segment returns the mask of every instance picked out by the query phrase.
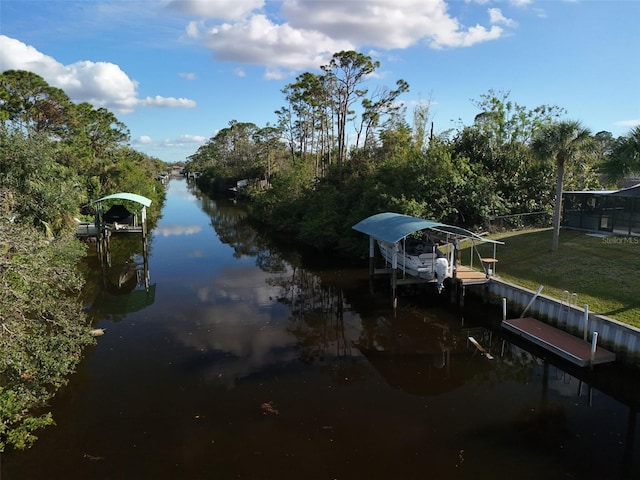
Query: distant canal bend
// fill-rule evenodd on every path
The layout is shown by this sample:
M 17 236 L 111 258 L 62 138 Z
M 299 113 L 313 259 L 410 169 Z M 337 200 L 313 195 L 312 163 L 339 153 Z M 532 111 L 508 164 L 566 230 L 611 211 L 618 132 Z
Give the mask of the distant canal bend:
M 636 426 L 640 401 L 640 378 L 616 365 L 598 367 L 592 372 L 558 364 L 479 325 L 477 318 L 495 313 L 467 304 L 463 313 L 446 307 L 442 302 L 410 297 L 402 298 L 397 312 L 390 309 L 389 292 L 383 285 L 370 292 L 366 268 L 339 268 L 279 245 L 250 226 L 242 208 L 230 202 L 209 200 L 182 179 L 171 179 L 162 218 L 151 236 L 148 261 L 142 258 L 138 240 L 114 236 L 109 267 L 88 261 L 94 276 L 87 289 L 87 308 L 97 327 L 106 329 L 51 407 L 57 425 L 39 432 L 40 439 L 31 450 L 2 455 L 1 480 L 212 479 L 558 479 L 640 479 L 640 429 Z M 469 336 L 489 352 L 485 356 Z

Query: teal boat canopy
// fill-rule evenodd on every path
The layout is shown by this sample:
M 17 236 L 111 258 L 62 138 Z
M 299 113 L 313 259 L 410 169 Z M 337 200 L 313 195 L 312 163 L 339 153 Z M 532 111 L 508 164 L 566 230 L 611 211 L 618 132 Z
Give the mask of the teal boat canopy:
M 440 233 L 448 234 L 460 238 L 466 238 L 482 242 L 502 244 L 504 243 L 484 238 L 466 229 L 433 221 L 396 213 L 388 212 L 373 215 L 361 221 L 352 227 L 356 231 L 366 234 L 375 239 L 391 244 L 395 244 L 410 234 L 423 230 L 431 230 Z
M 127 200 L 135 202 L 141 204 L 146 207 L 150 207 L 152 200 L 146 197 L 139 195 L 131 193 L 126 192 L 118 193 L 106 196 L 92 202 L 91 203 L 93 204 L 112 199 Z

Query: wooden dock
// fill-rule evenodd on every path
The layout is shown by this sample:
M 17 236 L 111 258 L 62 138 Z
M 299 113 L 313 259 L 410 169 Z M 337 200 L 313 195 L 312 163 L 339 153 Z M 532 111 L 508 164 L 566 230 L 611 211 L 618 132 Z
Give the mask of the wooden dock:
M 455 279 L 462 285 L 478 285 L 487 283 L 490 279 L 485 272 L 474 270 L 465 266 L 457 266 Z M 407 274 L 407 275 L 396 279 L 396 285 L 420 284 L 429 283 L 437 283 L 437 280 L 433 279 L 425 279 Z M 373 272 L 374 275 L 390 275 L 393 273 L 393 269 L 389 268 L 375 268 Z
M 474 270 L 470 268 L 465 266 L 459 265 L 456 269 L 456 274 L 455 278 L 463 285 L 477 285 L 484 284 L 488 282 L 490 278 L 485 272 L 481 271 Z
M 508 319 L 502 322 L 503 328 L 542 347 L 560 357 L 582 367 L 592 365 L 607 363 L 615 361 L 615 354 L 603 348 L 597 347 L 592 355 L 592 345 L 584 340 L 531 317 Z
M 101 235 L 107 237 L 114 233 L 134 233 L 138 234 L 143 233 L 143 226 L 138 226 L 122 225 L 118 224 L 114 225 L 104 225 L 101 229 L 94 225 L 94 223 L 87 223 L 85 222 L 77 225 L 76 233 L 76 237 L 83 239 L 92 238 L 99 238 Z
M 84 238 L 97 237 L 99 236 L 99 230 L 97 226 L 92 222 L 78 222 L 77 225 L 76 236 L 80 238 Z

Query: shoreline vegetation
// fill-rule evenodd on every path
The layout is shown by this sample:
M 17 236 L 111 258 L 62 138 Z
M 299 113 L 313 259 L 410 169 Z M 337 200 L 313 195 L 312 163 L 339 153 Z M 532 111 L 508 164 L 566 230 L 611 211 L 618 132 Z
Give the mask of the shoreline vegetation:
M 480 110 L 472 125 L 458 125 L 435 134 L 430 112 L 431 99 L 415 106 L 411 116 L 402 97 L 410 88 L 401 78 L 390 88 L 367 88 L 381 64 L 358 51 L 341 51 L 315 73 L 304 72 L 282 90 L 286 105 L 276 111 L 277 123 L 263 127 L 232 119 L 181 165 L 196 176 L 200 191 L 212 196 L 246 184 L 243 194 L 251 199 L 252 216 L 275 232 L 286 233 L 293 241 L 324 251 L 336 251 L 351 259 L 365 257 L 366 241 L 350 227 L 375 212 L 392 211 L 457 225 L 473 230 L 486 229 L 490 218 L 506 216 L 518 219 L 506 228 L 523 229 L 524 216 L 536 213 L 535 227 L 558 225 L 556 191 L 602 188 L 631 173 L 640 171 L 640 126 L 616 140 L 609 131 L 592 134 L 577 122 L 562 121 L 566 110 L 552 104 L 529 109 L 510 100 L 508 92 L 490 91 L 472 103 Z M 0 348 L 0 448 L 26 448 L 35 441 L 34 431 L 53 422 L 45 403 L 73 371 L 91 337 L 83 310 L 78 277 L 78 252 L 65 243 L 75 228 L 73 219 L 91 215 L 80 207 L 106 194 L 129 191 L 154 199 L 148 216 L 160 215 L 165 191 L 154 178 L 170 166 L 131 148 L 129 129 L 109 110 L 71 101 L 66 93 L 32 72 L 8 70 L 0 74 L 0 233 L 9 235 L 0 245 Z M 544 283 L 547 293 L 572 291 L 594 311 L 638 326 L 637 244 L 605 241 L 562 231 L 558 251 L 549 254 L 550 230 L 506 233 L 507 246 L 501 249 L 498 273 L 506 279 L 521 278 L 526 287 Z M 76 302 L 64 311 L 54 300 L 64 295 Z M 43 279 L 54 281 L 63 270 L 69 276 L 57 283 L 37 282 L 36 270 Z M 32 240 L 34 255 L 22 250 Z
M 154 200 L 148 212 L 151 221 L 160 214 L 164 200 L 164 188 L 155 178 L 168 167 L 160 160 L 135 151 L 129 145 L 129 131 L 109 110 L 84 103 L 74 104 L 62 90 L 50 86 L 39 76 L 30 72 L 7 70 L 0 75 L 0 450 L 29 448 L 36 440 L 38 429 L 55 423 L 48 402 L 73 374 L 87 347 L 96 342 L 90 334 L 91 322 L 84 307 L 94 299 L 87 298 L 86 282 L 80 264 L 88 248 L 75 238 L 77 225 L 75 219 L 93 219 L 94 213 L 87 204 L 105 195 L 125 191 L 138 193 Z
M 490 90 L 471 102 L 479 110 L 472 123 L 436 132 L 430 109 L 433 99 L 415 105 L 411 116 L 402 97 L 410 88 L 406 81 L 397 80 L 394 87 L 368 91 L 380 63 L 359 52 L 336 52 L 328 64 L 320 66 L 321 73 L 305 72 L 281 90 L 286 104 L 276 112 L 277 124 L 265 127 L 232 119 L 185 161 L 184 171 L 197 173 L 197 184 L 204 193 L 214 196 L 232 190 L 251 201 L 252 216 L 269 228 L 317 250 L 338 252 L 348 258 L 366 258 L 367 241 L 350 230 L 351 226 L 375 213 L 389 211 L 456 225 L 475 231 L 495 231 L 492 221 L 500 218 L 501 228 L 512 233 L 494 234 L 508 242 L 499 255 L 498 274 L 510 281 L 534 289 L 543 284 L 547 295 L 561 298 L 565 290 L 578 295 L 578 304 L 589 304 L 591 311 L 639 327 L 636 272 L 638 267 L 636 243 L 597 238 L 564 230 L 560 234 L 562 191 L 615 189 L 618 181 L 640 171 L 640 127 L 631 128 L 628 135 L 615 138 L 607 131 L 593 133 L 574 120 L 569 120 L 563 107 L 553 105 L 523 106 L 510 99 L 510 92 Z M 355 125 L 355 135 L 346 126 Z

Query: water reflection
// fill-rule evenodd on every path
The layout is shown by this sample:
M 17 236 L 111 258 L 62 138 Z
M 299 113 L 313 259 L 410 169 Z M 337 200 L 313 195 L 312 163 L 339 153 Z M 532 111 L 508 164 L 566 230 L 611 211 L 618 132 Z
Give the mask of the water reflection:
M 586 440 L 593 411 L 577 409 L 577 400 L 589 398 L 579 406 L 593 408 L 593 393 L 599 397 L 600 409 L 613 409 L 623 413 L 625 409 L 610 398 L 617 396 L 610 381 L 608 394 L 589 386 L 612 374 L 602 367 L 597 373 L 572 369 L 570 365 L 553 365 L 540 350 L 533 353 L 485 327 L 466 327 L 459 316 L 438 310 L 432 311 L 410 306 L 399 311 L 389 311 L 380 299 L 368 297 L 361 290 L 351 296 L 348 288 L 339 288 L 346 272 L 314 271 L 299 267 L 300 257 L 279 249 L 272 241 L 263 238 L 240 216 L 207 199 L 203 205 L 222 241 L 233 248 L 235 257 L 251 257 L 264 276 L 242 270 L 222 275 L 224 282 L 212 284 L 201 297 L 225 312 L 212 313 L 212 317 L 227 316 L 230 320 L 222 335 L 212 334 L 216 339 L 198 347 L 211 352 L 204 367 L 211 369 L 209 378 L 228 387 L 242 378 L 297 361 L 307 365 L 316 365 L 329 374 L 334 385 L 369 384 L 377 376 L 390 387 L 420 398 L 442 396 L 466 411 L 473 405 L 471 416 L 459 414 L 478 430 L 468 441 L 472 446 L 480 439 L 497 448 L 497 453 L 478 447 L 486 457 L 478 462 L 476 474 L 488 473 L 496 460 L 514 445 L 522 447 L 518 457 L 529 467 L 539 459 L 540 449 L 548 454 L 555 451 L 573 452 L 565 459 L 557 458 L 549 465 L 544 465 L 531 476 L 562 477 L 578 472 L 586 478 L 633 478 L 636 407 L 628 406 L 627 424 L 605 429 L 598 435 L 614 435 L 626 439 L 613 448 Z M 581 448 L 610 458 L 610 462 L 582 462 Z M 505 468 L 506 476 L 494 473 L 494 478 L 528 478 L 514 461 L 513 468 Z M 269 309 L 274 308 L 274 302 L 285 306 L 288 317 L 275 319 Z M 494 355 L 485 355 L 468 340 L 471 336 Z M 640 395 L 637 391 L 621 403 L 637 404 Z M 254 304 L 250 309 L 241 307 L 245 303 Z M 465 461 L 461 454 L 456 468 Z M 495 398 L 501 391 L 507 398 Z M 245 320 L 251 311 L 252 321 Z
M 390 385 L 412 394 L 425 396 L 438 395 L 458 388 L 470 381 L 478 381 L 492 371 L 495 363 L 486 358 L 468 339 L 477 338 L 486 344 L 484 340 L 490 336 L 490 332 L 482 328 L 453 328 L 439 319 L 427 318 L 399 322 L 380 317 L 373 322 L 369 322 L 358 344 L 358 348 Z
M 539 397 L 534 403 L 524 400 L 507 418 L 507 428 L 529 448 L 568 449 L 576 429 L 571 421 L 572 409 L 564 402 L 583 398 L 583 389 L 587 392 L 588 406 L 593 408 L 592 399 L 594 389 L 584 382 L 597 382 L 594 372 L 577 371 L 570 373 L 560 369 L 569 367 L 552 365 L 556 378 L 549 380 L 550 363 L 542 352 L 536 352 L 538 356 L 482 327 L 465 328 L 460 318 L 437 311 L 432 317 L 428 311 L 412 311 L 390 312 L 378 306 L 375 316 L 370 317 L 370 304 L 358 305 L 358 298 L 346 298 L 344 289 L 334 288 L 335 278 L 323 283 L 323 273 L 290 267 L 273 245 L 260 240 L 253 230 L 242 224 L 228 225 L 229 218 L 216 216 L 212 224 L 226 234 L 222 237 L 234 246 L 235 253 L 246 252 L 256 257 L 256 264 L 264 271 L 278 274 L 264 279 L 268 285 L 280 287 L 280 291 L 272 291 L 269 300 L 275 298 L 288 307 L 290 314 L 287 330 L 297 338 L 299 359 L 306 364 L 321 363 L 334 365 L 332 378 L 339 383 L 367 382 L 367 372 L 371 367 L 389 385 L 406 393 L 423 397 L 436 396 L 454 392 L 468 384 L 480 389 L 507 382 L 517 382 L 525 385 L 541 382 L 541 389 L 538 396 L 532 391 L 526 397 Z M 596 470 L 614 476 L 627 476 L 632 470 L 636 409 L 629 407 L 623 454 L 623 470 L 600 465 Z M 485 355 L 468 341 L 470 336 L 496 355 Z M 609 378 L 609 374 L 600 368 L 600 377 Z M 637 393 L 631 402 L 639 401 Z M 292 357 L 288 355 L 283 361 L 290 361 Z
M 198 353 L 182 364 L 191 371 L 196 370 L 210 381 L 231 385 L 238 379 L 260 371 L 271 365 L 294 360 L 296 339 L 283 326 L 287 323 L 286 310 L 279 307 L 275 300 L 280 293 L 280 287 L 269 285 L 265 273 L 250 266 L 240 268 L 223 268 L 219 275 L 197 289 L 197 306 L 186 308 L 186 313 L 190 318 L 194 329 L 185 331 L 182 326 L 176 325 L 175 335 L 183 345 Z
M 559 363 L 489 327 L 486 321 L 494 312 L 467 299 L 464 311 L 449 310 L 421 297 L 406 297 L 396 311 L 390 308 L 388 284 L 378 284 L 371 294 L 366 268 L 350 268 L 324 257 L 309 257 L 253 227 L 239 204 L 208 199 L 182 181 L 171 180 L 168 200 L 150 247 L 149 268 L 157 284 L 155 301 L 140 311 L 115 316 L 94 308 L 95 321 L 108 330 L 52 406 L 58 426 L 44 431 L 35 449 L 3 458 L 2 473 L 13 480 L 138 478 L 169 479 L 237 478 L 268 479 L 384 478 L 490 479 L 631 479 L 640 472 L 636 451 L 639 435 L 635 425 L 640 396 L 636 374 L 609 367 L 584 370 Z M 140 260 L 134 248 L 115 251 L 112 265 L 131 266 L 104 274 L 97 268 L 86 298 L 94 299 L 103 285 L 130 289 L 134 281 L 130 271 Z M 489 356 L 468 339 L 472 337 Z
M 191 235 L 200 232 L 202 229 L 202 227 L 198 225 L 161 225 L 154 229 L 154 234 L 162 236 L 170 236 Z
M 112 235 L 105 250 L 91 254 L 85 261 L 85 266 L 87 270 L 88 285 L 85 289 L 85 295 L 88 313 L 91 318 L 100 319 L 110 316 L 114 320 L 118 320 L 131 313 L 139 311 L 155 303 L 156 284 L 151 282 L 150 278 L 148 241 L 135 234 Z

